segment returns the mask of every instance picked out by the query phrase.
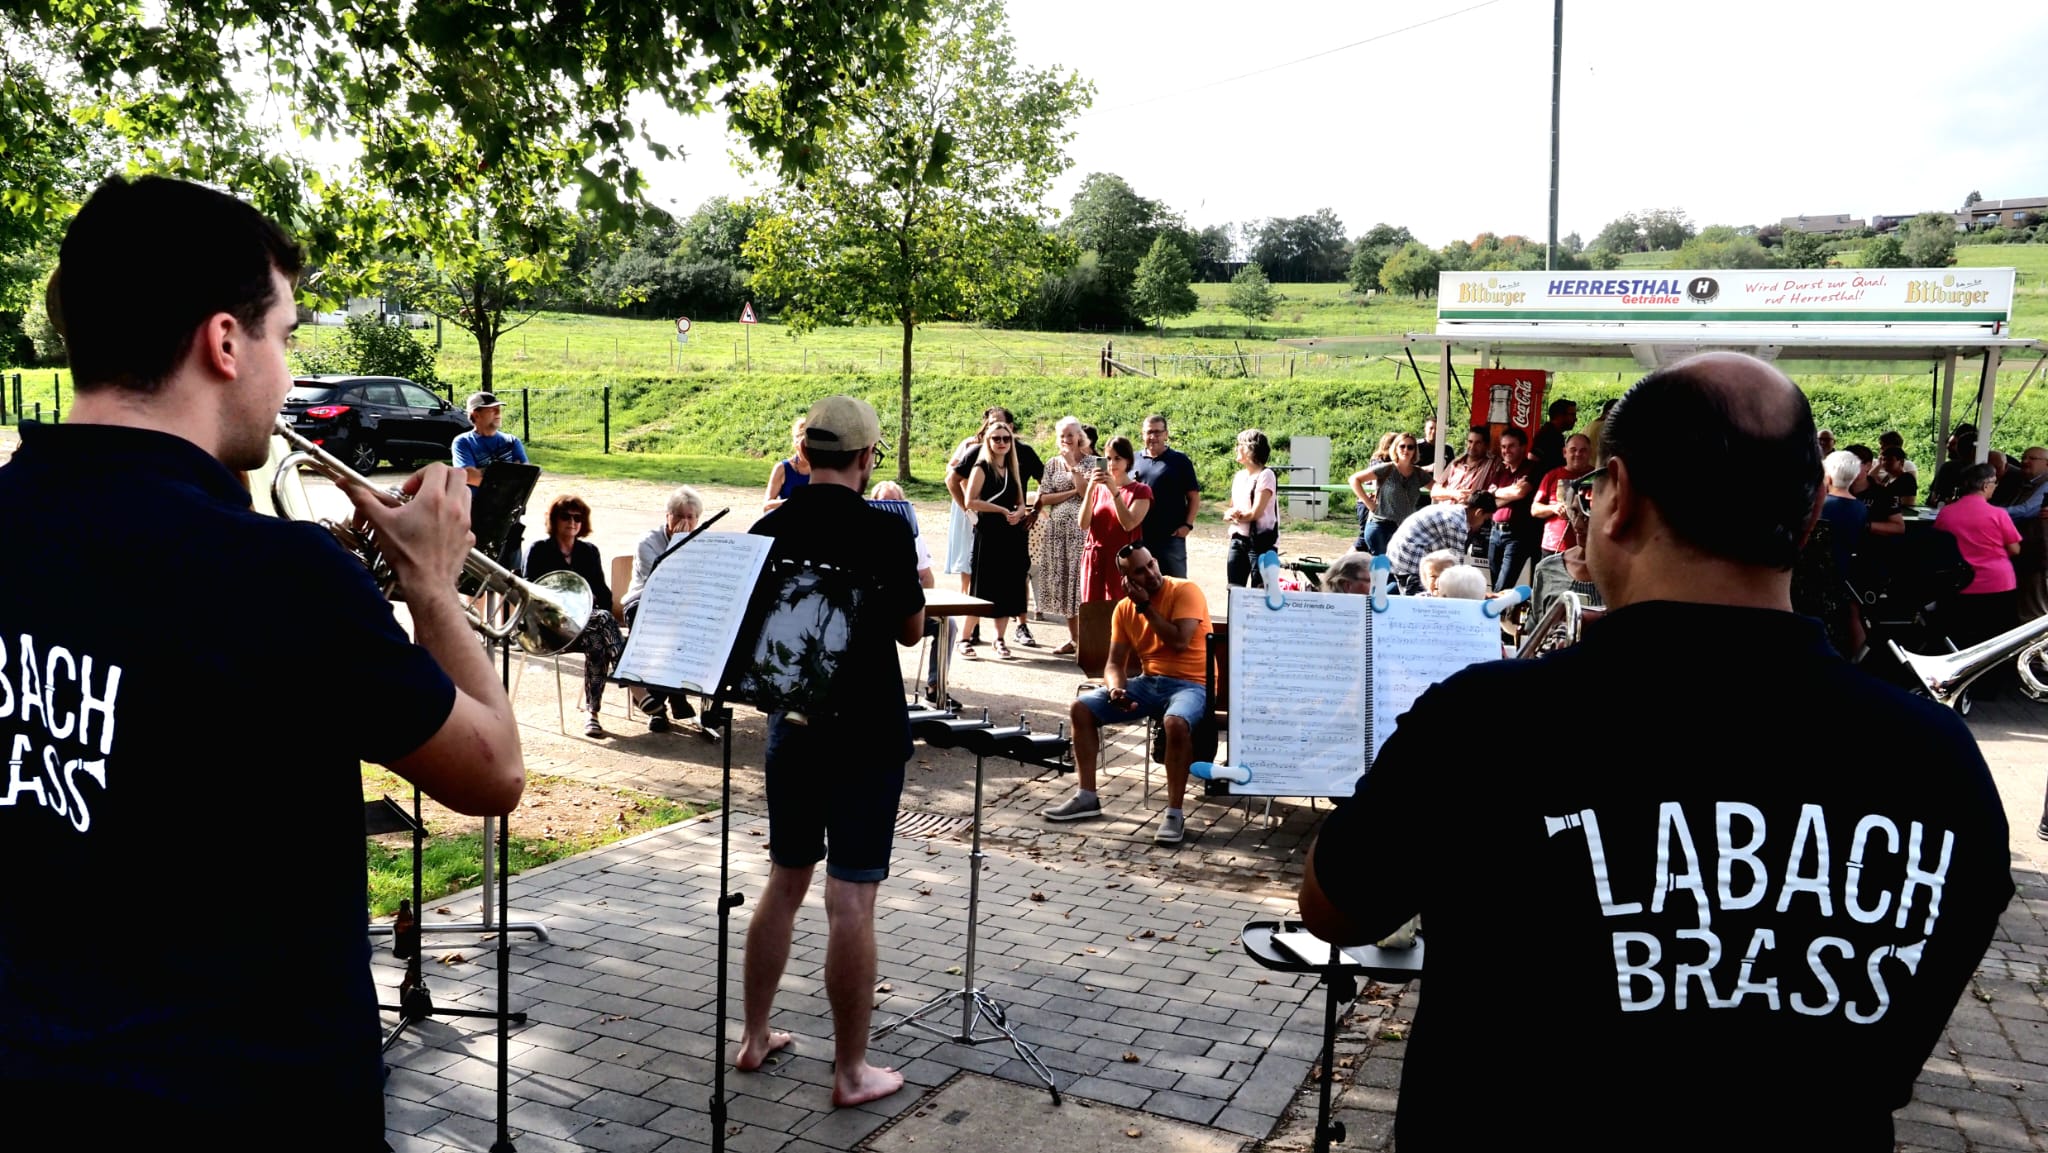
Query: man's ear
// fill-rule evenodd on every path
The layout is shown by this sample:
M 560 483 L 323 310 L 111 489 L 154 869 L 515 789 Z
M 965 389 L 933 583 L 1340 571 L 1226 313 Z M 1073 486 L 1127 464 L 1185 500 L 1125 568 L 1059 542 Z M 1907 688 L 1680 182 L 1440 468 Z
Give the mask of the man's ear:
M 234 379 L 238 372 L 240 358 L 247 354 L 248 332 L 231 313 L 219 312 L 207 317 L 199 327 L 188 355 L 196 357 L 198 367 L 209 374 L 226 379 Z
M 1607 539 L 1618 543 L 1641 533 L 1644 511 L 1640 505 L 1640 495 L 1634 492 L 1625 461 L 1618 457 L 1610 457 L 1607 463 L 1608 512 L 1600 530 Z

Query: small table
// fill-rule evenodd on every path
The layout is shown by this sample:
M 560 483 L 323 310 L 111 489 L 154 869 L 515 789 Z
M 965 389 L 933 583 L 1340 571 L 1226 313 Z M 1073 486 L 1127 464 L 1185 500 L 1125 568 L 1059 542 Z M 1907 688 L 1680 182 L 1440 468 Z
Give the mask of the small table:
M 992 602 L 969 594 L 935 587 L 924 590 L 925 605 L 924 610 L 927 616 L 946 617 L 987 615 L 995 608 Z M 943 709 L 948 698 L 947 675 L 951 654 L 944 650 L 947 643 L 943 629 L 937 638 L 942 650 L 937 654 L 936 701 L 938 707 Z

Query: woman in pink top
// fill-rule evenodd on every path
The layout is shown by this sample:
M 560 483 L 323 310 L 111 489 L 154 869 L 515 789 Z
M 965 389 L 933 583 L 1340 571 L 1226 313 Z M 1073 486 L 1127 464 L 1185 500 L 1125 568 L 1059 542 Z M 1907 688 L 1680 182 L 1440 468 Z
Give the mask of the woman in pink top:
M 1989 504 L 1987 498 L 1997 482 L 1992 465 L 1980 462 L 1963 471 L 1957 483 L 1958 498 L 1940 507 L 1934 527 L 1955 537 L 1961 556 L 1974 568 L 1973 580 L 1959 593 L 1945 599 L 1942 605 L 1943 629 L 1960 649 L 2010 630 L 2017 622 L 2016 576 L 2011 558 L 2020 551 L 2020 535 L 2005 510 Z M 2002 668 L 1980 679 L 1972 694 L 1985 699 L 1995 697 L 1999 682 L 2009 681 L 2009 674 Z

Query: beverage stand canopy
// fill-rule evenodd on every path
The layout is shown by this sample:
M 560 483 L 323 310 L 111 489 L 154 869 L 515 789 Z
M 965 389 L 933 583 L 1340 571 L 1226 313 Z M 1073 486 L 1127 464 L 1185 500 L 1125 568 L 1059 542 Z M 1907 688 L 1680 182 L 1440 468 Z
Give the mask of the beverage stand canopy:
M 2048 357 L 2048 343 L 2010 335 L 2016 270 L 2009 268 L 1936 269 L 1509 271 L 1440 273 L 1435 333 L 1284 340 L 1290 346 L 1345 355 L 1435 353 L 1440 366 L 1436 392 L 1437 460 L 1446 460 L 1454 363 L 1570 371 L 1612 371 L 1623 360 L 1647 371 L 1705 351 L 1741 351 L 1775 363 L 1788 373 L 1874 374 L 1940 368 L 1941 384 L 1934 466 L 1942 464 L 1950 429 L 1958 361 L 1971 358 L 1979 363 L 1977 461 L 1985 460 L 1993 440 L 1998 366 L 2007 355 L 2033 355 L 2036 363 L 2020 387 L 2021 393 Z

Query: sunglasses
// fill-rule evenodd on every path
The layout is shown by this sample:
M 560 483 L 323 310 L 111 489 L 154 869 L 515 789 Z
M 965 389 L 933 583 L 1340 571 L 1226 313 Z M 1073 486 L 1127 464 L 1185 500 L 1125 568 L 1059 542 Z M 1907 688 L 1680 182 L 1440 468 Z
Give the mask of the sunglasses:
M 1007 436 L 988 437 L 990 443 L 997 444 L 1007 444 L 1013 442 L 1013 437 Z
M 560 520 L 578 523 L 584 523 L 587 519 L 584 514 L 576 512 L 565 512 L 558 515 Z
M 1581 512 L 1590 515 L 1594 483 L 1607 475 L 1608 469 L 1604 466 L 1594 470 L 1575 480 L 1570 482 L 1575 489 L 1576 505 Z
M 1397 450 L 1404 451 L 1414 451 L 1417 446 L 1415 443 L 1402 443 L 1395 446 Z

